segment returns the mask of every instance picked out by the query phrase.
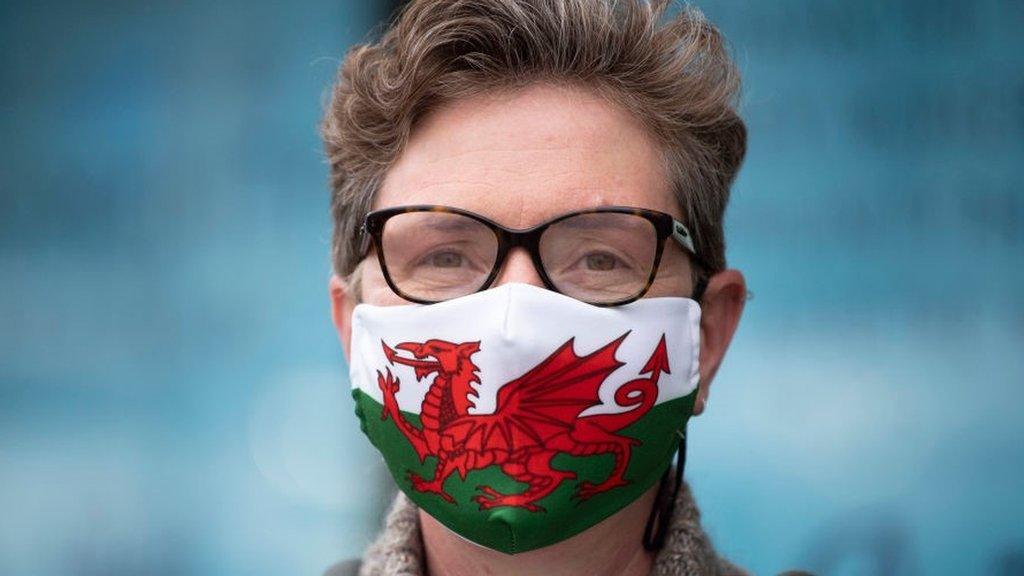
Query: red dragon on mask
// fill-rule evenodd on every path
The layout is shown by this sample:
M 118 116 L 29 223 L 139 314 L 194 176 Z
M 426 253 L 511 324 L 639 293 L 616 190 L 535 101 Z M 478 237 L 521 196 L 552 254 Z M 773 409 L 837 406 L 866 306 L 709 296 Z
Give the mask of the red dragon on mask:
M 606 453 L 614 454 L 614 467 L 608 478 L 599 483 L 580 482 L 574 496 L 583 500 L 628 483 L 624 477 L 633 447 L 641 441 L 615 433 L 639 419 L 652 408 L 657 399 L 660 373 L 670 373 L 664 334 L 640 373 L 641 377 L 622 384 L 615 392 L 614 401 L 629 411 L 579 416 L 586 409 L 601 404 L 598 390 L 607 377 L 623 364 L 614 355 L 629 332 L 590 354 L 578 357 L 573 347 L 574 339 L 569 339 L 540 364 L 498 389 L 496 409 L 492 414 L 469 414 L 476 392 L 472 385 L 480 382 L 472 356 L 480 350 L 480 342 L 453 343 L 434 339 L 422 343 L 404 342 L 392 348 L 382 341 L 382 346 L 389 363 L 411 366 L 418 381 L 436 373 L 423 401 L 420 416 L 422 428 L 415 427 L 402 416 L 395 396 L 401 384 L 388 367 L 385 374 L 377 372 L 384 403 L 381 419 L 391 418 L 413 447 L 422 463 L 429 455 L 438 458 L 433 479 L 426 479 L 410 471 L 408 478 L 416 491 L 437 494 L 449 502 L 455 501 L 443 488 L 444 481 L 455 471 L 464 480 L 468 471 L 496 465 L 508 476 L 528 486 L 523 493 L 503 494 L 488 486 L 478 486 L 474 499 L 481 509 L 508 506 L 543 512 L 536 503 L 551 493 L 565 480 L 575 480 L 575 473 L 552 468 L 551 459 L 560 452 L 582 457 Z M 414 358 L 400 356 L 396 349 L 410 352 Z

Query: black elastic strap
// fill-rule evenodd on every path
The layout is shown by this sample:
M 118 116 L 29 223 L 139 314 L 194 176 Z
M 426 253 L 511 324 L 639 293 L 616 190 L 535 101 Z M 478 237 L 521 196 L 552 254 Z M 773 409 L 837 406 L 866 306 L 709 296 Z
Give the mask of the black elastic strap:
M 647 522 L 643 538 L 644 548 L 649 551 L 659 551 L 664 545 L 673 514 L 678 493 L 683 483 L 683 477 L 686 460 L 686 434 L 684 430 L 678 449 L 674 483 L 670 489 L 669 480 L 671 469 L 666 471 L 661 480 L 655 503 Z
M 708 277 L 703 274 L 701 276 L 695 285 L 693 292 L 692 299 L 700 302 L 703 297 L 707 287 L 709 283 Z

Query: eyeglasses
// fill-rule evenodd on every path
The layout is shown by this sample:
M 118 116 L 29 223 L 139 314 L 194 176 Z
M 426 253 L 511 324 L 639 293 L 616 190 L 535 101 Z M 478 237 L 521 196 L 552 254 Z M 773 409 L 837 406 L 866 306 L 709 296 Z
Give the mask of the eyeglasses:
M 487 289 L 498 276 L 505 259 L 512 247 L 523 247 L 529 254 L 540 277 L 547 288 L 588 303 L 600 306 L 617 306 L 637 300 L 648 291 L 656 276 L 667 238 L 672 238 L 699 263 L 690 232 L 669 214 L 645 209 L 616 206 L 599 207 L 564 214 L 533 227 L 521 230 L 510 229 L 473 212 L 445 206 L 416 205 L 377 210 L 369 213 L 364 220 L 361 253 L 367 255 L 372 240 L 385 281 L 396 294 L 409 301 L 426 304 L 435 303 Z M 699 299 L 706 282 L 702 280 L 694 292 L 693 299 Z

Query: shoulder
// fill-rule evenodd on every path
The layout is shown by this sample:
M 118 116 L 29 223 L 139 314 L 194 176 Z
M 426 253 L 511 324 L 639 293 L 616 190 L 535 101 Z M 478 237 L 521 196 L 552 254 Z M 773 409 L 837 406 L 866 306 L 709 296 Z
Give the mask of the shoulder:
M 323 576 L 357 576 L 362 562 L 358 559 L 347 559 L 337 563 L 328 568 L 323 574 Z

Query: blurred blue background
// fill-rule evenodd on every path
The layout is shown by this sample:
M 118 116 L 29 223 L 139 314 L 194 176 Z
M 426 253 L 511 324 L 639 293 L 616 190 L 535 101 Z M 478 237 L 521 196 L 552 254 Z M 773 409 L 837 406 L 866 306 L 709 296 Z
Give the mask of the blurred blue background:
M 15 575 L 237 575 L 318 574 L 336 559 L 358 554 L 373 534 L 389 491 L 378 459 L 358 433 L 327 301 L 329 219 L 326 172 L 316 128 L 327 91 L 345 50 L 389 12 L 383 3 L 314 0 L 300 5 L 251 0 L 215 2 L 3 2 L 0 9 L 0 573 Z M 699 4 L 730 38 L 745 79 L 743 114 L 750 128 L 750 149 L 726 222 L 732 265 L 745 271 L 755 295 L 713 390 L 707 413 L 692 424 L 688 470 L 709 531 L 724 555 L 762 575 L 797 566 L 829 574 L 1024 574 L 1024 172 L 1024 6 L 1019 2 L 786 2 L 705 1 Z

